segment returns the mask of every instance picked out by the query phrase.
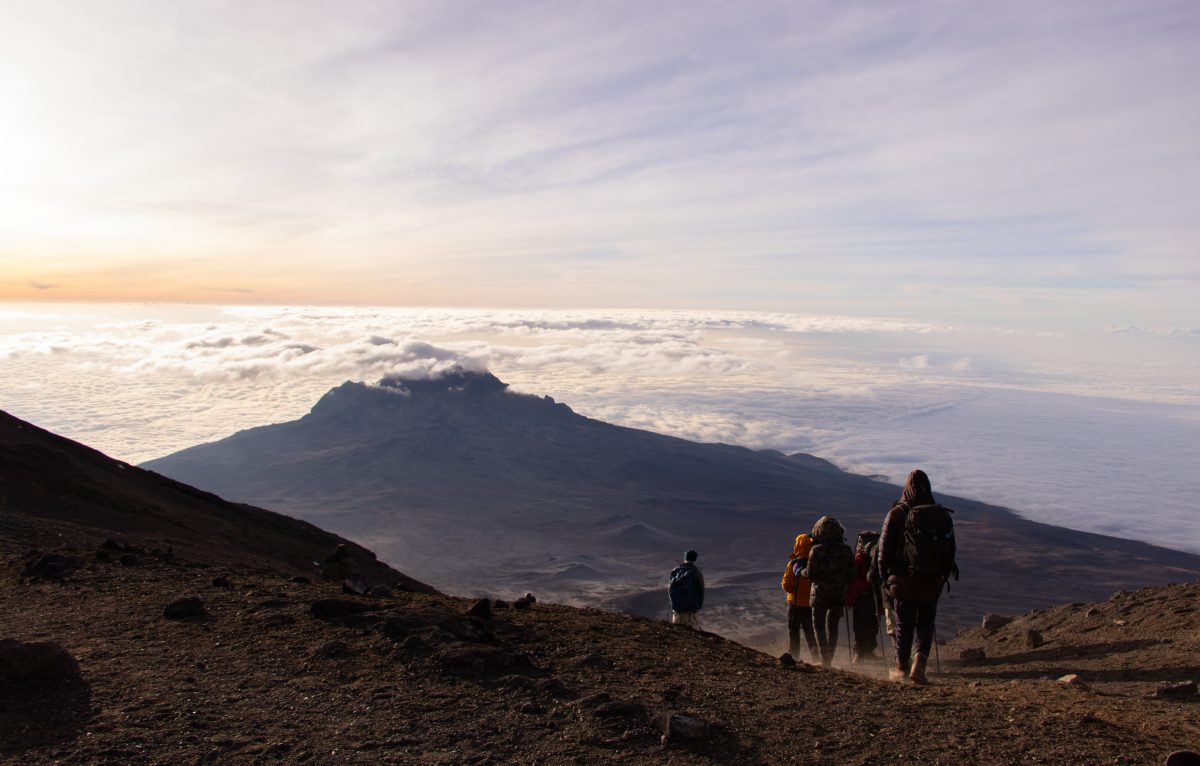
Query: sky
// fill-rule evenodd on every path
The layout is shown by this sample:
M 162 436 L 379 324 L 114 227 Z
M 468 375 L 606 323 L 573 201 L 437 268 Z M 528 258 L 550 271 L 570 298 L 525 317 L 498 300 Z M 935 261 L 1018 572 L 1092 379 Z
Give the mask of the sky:
M 171 2 L 0 0 L 0 301 L 139 301 L 223 304 L 719 310 L 867 316 L 1089 331 L 1112 326 L 1181 333 L 1200 328 L 1200 218 L 1194 210 L 1200 195 L 1200 5 L 1193 2 L 681 2 Z

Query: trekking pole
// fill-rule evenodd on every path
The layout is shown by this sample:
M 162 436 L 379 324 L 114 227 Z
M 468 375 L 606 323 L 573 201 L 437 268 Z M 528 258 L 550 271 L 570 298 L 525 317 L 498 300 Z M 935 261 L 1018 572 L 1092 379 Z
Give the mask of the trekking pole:
M 844 616 L 846 620 L 845 629 L 848 649 L 851 665 L 853 665 L 853 650 L 851 646 L 851 626 L 848 606 L 844 604 L 843 609 Z
M 934 643 L 935 661 L 938 675 L 942 674 L 941 673 L 940 662 L 940 654 L 938 648 L 938 642 L 936 629 L 935 627 L 934 634 Z
M 886 617 L 881 620 L 877 614 L 876 616 L 880 640 L 881 660 L 883 664 L 883 675 L 888 676 L 888 666 L 886 656 L 886 649 L 887 641 L 890 637 L 886 632 L 883 625 L 886 621 Z

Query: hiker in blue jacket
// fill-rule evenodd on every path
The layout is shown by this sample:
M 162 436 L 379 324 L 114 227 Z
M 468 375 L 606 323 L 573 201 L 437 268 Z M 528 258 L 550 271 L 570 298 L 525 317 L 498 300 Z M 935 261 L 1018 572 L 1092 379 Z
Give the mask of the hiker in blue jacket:
M 672 609 L 671 622 L 700 630 L 698 613 L 703 607 L 705 589 L 703 575 L 695 563 L 698 556 L 696 550 L 688 550 L 685 554 L 684 561 L 670 573 L 668 591 Z

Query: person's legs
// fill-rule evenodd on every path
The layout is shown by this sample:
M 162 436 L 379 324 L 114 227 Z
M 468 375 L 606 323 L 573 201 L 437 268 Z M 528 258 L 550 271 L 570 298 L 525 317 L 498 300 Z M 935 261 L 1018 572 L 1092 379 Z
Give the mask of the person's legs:
M 869 589 L 861 594 L 853 609 L 853 628 L 856 660 L 872 656 L 877 646 L 878 623 L 875 604 Z
M 807 607 L 798 607 L 797 611 L 800 624 L 811 659 L 815 663 L 820 659 L 819 649 L 814 629 L 813 616 L 812 610 Z
M 801 626 L 799 612 L 808 610 L 789 602 L 787 606 L 787 627 L 789 642 L 789 653 L 794 658 L 798 657 L 800 646 L 800 642 L 799 638 Z
M 894 599 L 894 609 L 896 618 L 895 631 L 895 645 L 898 670 L 907 675 L 910 667 L 910 660 L 916 620 L 916 606 L 910 602 L 905 602 L 899 599 Z
M 916 605 L 914 653 L 928 656 L 931 651 L 934 638 L 937 607 L 937 601 Z
M 671 622 L 674 624 L 683 625 L 698 630 L 700 629 L 698 618 L 698 613 L 694 612 L 678 612 L 672 611 L 672 617 Z
M 828 645 L 822 647 L 823 653 L 823 660 L 826 667 L 830 666 L 836 653 L 840 619 L 842 618 L 843 605 L 836 605 L 826 611 L 826 618 L 828 623 L 827 627 Z
M 816 635 L 816 641 L 820 652 L 823 658 L 827 650 L 829 643 L 826 628 L 826 617 L 829 610 L 823 607 L 812 606 L 811 611 L 811 615 Z

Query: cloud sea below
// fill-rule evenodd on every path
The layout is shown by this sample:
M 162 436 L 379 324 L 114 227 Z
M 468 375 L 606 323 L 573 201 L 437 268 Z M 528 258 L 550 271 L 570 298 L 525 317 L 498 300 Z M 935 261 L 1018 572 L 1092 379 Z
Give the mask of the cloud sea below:
M 299 418 L 330 388 L 348 379 L 374 381 L 386 375 L 429 376 L 458 365 L 491 371 L 518 391 L 548 395 L 593 418 L 693 439 L 816 454 L 850 471 L 901 481 L 915 465 L 930 471 L 936 490 L 1003 504 L 1032 519 L 1200 552 L 1200 474 L 1200 394 L 1191 383 L 1200 377 L 1200 333 L 1190 328 L 1045 328 L 783 313 L 625 310 L 587 311 L 158 305 L 8 305 L 0 308 L 0 408 L 133 463 L 251 427 Z M 796 498 L 799 521 L 821 515 L 821 497 Z

